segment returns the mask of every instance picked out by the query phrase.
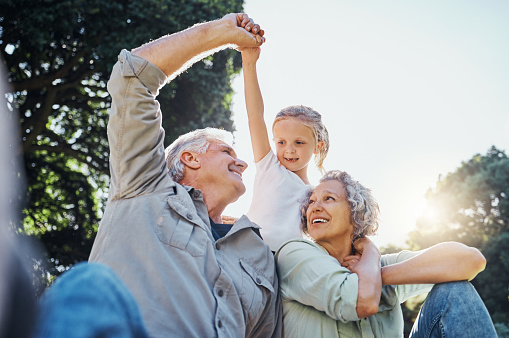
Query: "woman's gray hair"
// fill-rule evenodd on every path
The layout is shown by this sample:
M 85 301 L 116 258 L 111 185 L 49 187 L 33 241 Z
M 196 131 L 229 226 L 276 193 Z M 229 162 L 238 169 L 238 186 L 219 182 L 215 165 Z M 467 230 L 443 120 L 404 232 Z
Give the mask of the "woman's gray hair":
M 216 141 L 222 141 L 233 147 L 233 137 L 232 133 L 221 129 L 213 128 L 206 128 L 192 131 L 180 136 L 170 145 L 165 150 L 165 156 L 170 175 L 175 182 L 180 182 L 184 177 L 184 171 L 185 167 L 181 160 L 181 154 L 185 151 L 189 151 L 202 154 L 206 153 L 211 142 Z
M 339 182 L 344 186 L 347 198 L 350 208 L 352 223 L 354 227 L 354 231 L 352 237 L 352 244 L 357 239 L 376 234 L 379 224 L 380 209 L 377 202 L 373 195 L 371 190 L 365 187 L 357 181 L 352 178 L 347 172 L 337 170 L 333 170 L 327 172 L 320 180 L 320 184 L 326 181 L 335 180 Z M 303 232 L 309 236 L 307 225 L 307 210 L 309 206 L 309 199 L 313 192 L 313 189 L 309 189 L 301 206 L 301 227 Z
M 323 141 L 323 146 L 315 157 L 315 163 L 322 174 L 326 171 L 323 166 L 323 163 L 327 155 L 329 148 L 329 134 L 321 118 L 321 115 L 310 107 L 300 105 L 290 106 L 283 109 L 276 115 L 272 128 L 279 121 L 291 118 L 298 118 L 301 122 L 312 130 L 315 138 L 315 142 Z

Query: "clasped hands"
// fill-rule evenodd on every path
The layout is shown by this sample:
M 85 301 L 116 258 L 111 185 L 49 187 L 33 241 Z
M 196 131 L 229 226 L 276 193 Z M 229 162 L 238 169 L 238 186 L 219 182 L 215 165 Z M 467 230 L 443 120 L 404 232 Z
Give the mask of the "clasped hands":
M 261 29 L 259 24 L 255 24 L 252 18 L 250 18 L 247 14 L 239 13 L 234 14 L 228 14 L 221 19 L 233 28 L 229 31 L 235 34 L 231 38 L 231 43 L 235 44 L 238 48 L 251 47 L 258 47 L 262 45 L 265 41 L 264 33 L 265 35 L 264 29 Z M 237 28 L 242 28 L 240 30 Z
M 369 255 L 374 258 L 378 257 L 378 266 L 380 263 L 380 253 L 378 249 L 374 243 L 370 239 L 366 238 L 360 238 L 355 241 L 353 245 L 356 253 L 353 255 L 345 256 L 341 265 L 345 267 L 351 271 L 351 272 L 356 273 L 359 268 L 359 263 L 363 255 L 366 251 L 370 251 L 371 253 L 375 253 L 375 255 Z M 373 264 L 376 262 L 365 262 L 368 264 Z

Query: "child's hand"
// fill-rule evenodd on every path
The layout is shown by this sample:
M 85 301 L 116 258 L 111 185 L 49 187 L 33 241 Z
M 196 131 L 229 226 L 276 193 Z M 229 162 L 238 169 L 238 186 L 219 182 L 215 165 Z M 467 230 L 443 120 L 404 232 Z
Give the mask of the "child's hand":
M 253 64 L 257 64 L 256 63 L 260 55 L 261 49 L 260 47 L 242 47 L 244 48 L 239 48 L 240 53 L 241 51 L 243 65 Z

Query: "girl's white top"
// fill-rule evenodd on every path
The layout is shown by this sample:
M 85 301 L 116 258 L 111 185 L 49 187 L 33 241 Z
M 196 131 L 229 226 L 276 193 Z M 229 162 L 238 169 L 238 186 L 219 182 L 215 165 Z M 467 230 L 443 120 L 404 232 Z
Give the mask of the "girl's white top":
M 261 228 L 260 232 L 264 240 L 269 246 L 272 251 L 276 251 L 281 244 L 291 239 L 303 237 L 300 228 L 300 207 L 306 192 L 311 186 L 306 185 L 296 174 L 290 171 L 280 164 L 272 150 L 261 160 L 255 164 L 256 168 L 256 173 L 254 185 L 253 197 L 250 208 L 247 214 L 250 220 L 258 224 Z

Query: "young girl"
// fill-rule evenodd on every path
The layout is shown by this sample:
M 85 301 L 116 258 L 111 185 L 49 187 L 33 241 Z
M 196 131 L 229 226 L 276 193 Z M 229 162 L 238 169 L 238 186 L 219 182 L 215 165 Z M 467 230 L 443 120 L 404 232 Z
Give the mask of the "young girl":
M 261 235 L 272 251 L 276 251 L 282 243 L 290 239 L 302 237 L 300 229 L 300 213 L 299 208 L 301 201 L 310 184 L 307 173 L 308 165 L 314 154 L 317 167 L 324 173 L 323 162 L 327 154 L 329 146 L 328 132 L 321 120 L 321 115 L 309 107 L 301 106 L 291 106 L 282 110 L 277 114 L 272 127 L 274 138 L 276 154 L 272 153 L 266 125 L 264 121 L 264 105 L 257 78 L 256 65 L 260 52 L 260 48 L 247 48 L 241 50 L 242 54 L 246 104 L 252 145 L 256 167 L 256 173 L 252 204 L 246 216 L 261 227 Z

